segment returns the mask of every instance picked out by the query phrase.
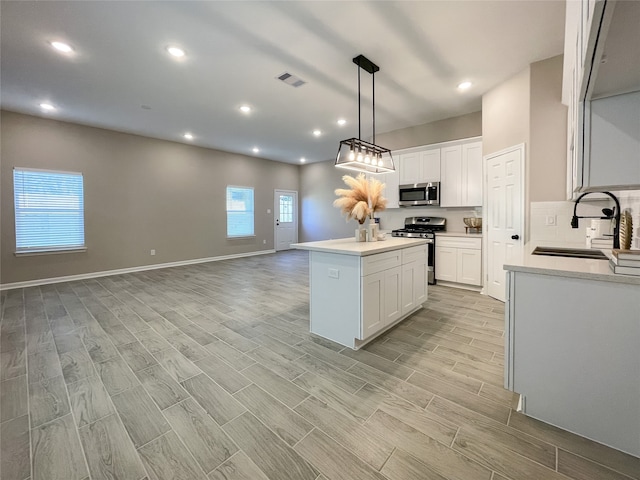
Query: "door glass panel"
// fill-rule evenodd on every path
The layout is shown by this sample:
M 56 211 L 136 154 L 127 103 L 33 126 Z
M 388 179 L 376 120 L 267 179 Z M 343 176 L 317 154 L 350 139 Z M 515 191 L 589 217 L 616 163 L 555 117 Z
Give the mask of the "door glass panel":
M 288 195 L 280 195 L 279 200 L 279 219 L 280 223 L 293 223 L 293 197 Z

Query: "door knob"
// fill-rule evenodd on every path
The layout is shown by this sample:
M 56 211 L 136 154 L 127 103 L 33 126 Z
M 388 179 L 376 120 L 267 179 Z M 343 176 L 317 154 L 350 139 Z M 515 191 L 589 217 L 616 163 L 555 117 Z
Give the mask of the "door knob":
M 276 225 L 279 226 L 280 224 L 279 225 L 279 221 L 277 218 L 276 223 Z
M 516 240 L 518 240 L 520 238 L 519 235 L 515 234 L 517 235 L 513 235 L 512 234 L 511 239 Z

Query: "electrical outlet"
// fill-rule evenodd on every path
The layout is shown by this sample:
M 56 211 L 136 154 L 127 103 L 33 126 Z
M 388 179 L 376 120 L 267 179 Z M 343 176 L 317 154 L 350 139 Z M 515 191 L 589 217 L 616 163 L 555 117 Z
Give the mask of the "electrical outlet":
M 151 249 L 150 251 L 150 255 L 153 256 L 157 255 L 156 254 L 156 250 L 155 249 Z
M 271 209 L 267 209 L 267 214 L 271 214 Z
M 328 274 L 329 278 L 333 278 L 338 279 L 339 277 L 339 269 L 333 268 L 329 268 L 328 270 Z
M 263 239 L 263 244 L 266 244 L 266 239 Z
M 545 225 L 548 226 L 555 226 L 556 224 L 556 216 L 554 215 L 547 215 L 545 221 Z

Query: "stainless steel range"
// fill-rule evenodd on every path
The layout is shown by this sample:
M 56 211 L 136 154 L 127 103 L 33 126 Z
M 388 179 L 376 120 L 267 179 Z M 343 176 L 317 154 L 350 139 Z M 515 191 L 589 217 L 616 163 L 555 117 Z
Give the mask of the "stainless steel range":
M 435 231 L 446 231 L 446 218 L 440 217 L 407 217 L 405 220 L 405 227 L 401 229 L 392 230 L 392 237 L 423 238 L 427 240 L 427 244 L 428 254 L 427 258 L 428 276 L 428 283 L 432 285 L 436 283 L 435 278 Z

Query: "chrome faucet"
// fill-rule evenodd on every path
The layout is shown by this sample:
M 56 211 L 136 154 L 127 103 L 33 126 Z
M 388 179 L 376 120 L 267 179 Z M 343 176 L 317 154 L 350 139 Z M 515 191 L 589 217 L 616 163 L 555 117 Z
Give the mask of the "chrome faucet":
M 602 193 L 612 198 L 615 203 L 614 212 L 613 212 L 615 220 L 613 239 L 613 249 L 620 249 L 620 239 L 619 228 L 621 213 L 620 204 L 616 196 L 609 192 L 603 191 L 605 192 L 586 192 L 579 196 L 575 201 L 573 216 L 571 222 L 571 228 L 578 228 L 578 218 L 611 218 L 609 217 L 601 217 L 577 216 L 576 213 L 578 204 L 582 198 L 591 193 Z

